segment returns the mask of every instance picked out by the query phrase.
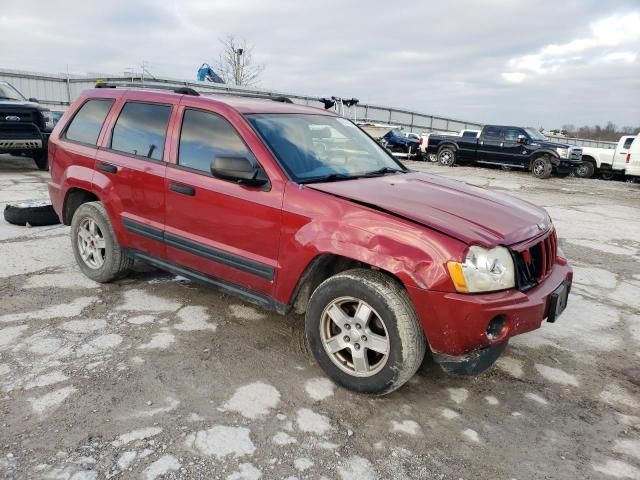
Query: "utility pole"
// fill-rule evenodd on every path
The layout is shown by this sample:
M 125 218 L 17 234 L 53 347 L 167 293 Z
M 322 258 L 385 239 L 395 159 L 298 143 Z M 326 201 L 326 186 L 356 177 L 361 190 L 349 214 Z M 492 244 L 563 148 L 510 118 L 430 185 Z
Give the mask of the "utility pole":
M 245 49 L 239 48 L 233 50 L 236 56 L 234 64 L 234 83 L 237 85 L 241 85 L 242 83 L 241 75 L 242 69 L 241 63 L 242 55 Z

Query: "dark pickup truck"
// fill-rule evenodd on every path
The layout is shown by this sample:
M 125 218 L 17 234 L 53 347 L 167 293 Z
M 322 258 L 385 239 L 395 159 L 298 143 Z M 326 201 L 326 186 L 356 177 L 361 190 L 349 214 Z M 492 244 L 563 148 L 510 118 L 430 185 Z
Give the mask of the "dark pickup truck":
M 5 153 L 16 155 L 25 155 L 33 158 L 38 168 L 42 170 L 48 170 L 48 158 L 47 147 L 49 136 L 54 126 L 54 119 L 51 111 L 47 108 L 42 106 L 33 98 L 27 100 L 17 89 L 7 82 L 0 81 L 0 154 Z
M 582 148 L 550 141 L 537 130 L 529 127 L 525 128 L 511 126 L 485 125 L 478 138 L 449 135 L 430 135 L 428 139 L 427 154 L 435 154 L 441 165 L 451 166 L 458 162 L 466 162 L 497 165 L 510 168 L 520 168 L 530 170 L 536 178 L 549 178 L 553 171 L 560 175 L 568 174 L 581 164 Z

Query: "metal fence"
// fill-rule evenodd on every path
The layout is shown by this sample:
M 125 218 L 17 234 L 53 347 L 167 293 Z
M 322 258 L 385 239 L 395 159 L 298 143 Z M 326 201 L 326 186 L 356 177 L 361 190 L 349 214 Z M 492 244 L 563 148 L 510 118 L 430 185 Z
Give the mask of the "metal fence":
M 222 84 L 166 78 L 134 76 L 116 76 L 107 74 L 93 73 L 84 76 L 63 74 L 49 74 L 14 70 L 0 69 L 0 79 L 10 82 L 27 97 L 35 97 L 44 105 L 63 107 L 68 105 L 85 89 L 92 88 L 97 80 L 103 80 L 107 82 L 124 82 L 137 84 L 167 86 L 187 86 L 201 92 L 230 92 L 249 93 L 273 96 L 286 96 L 296 103 L 319 107 L 324 107 L 317 96 L 294 94 L 278 91 L 236 87 Z M 451 132 L 458 132 L 463 129 L 481 129 L 484 124 L 388 107 L 368 104 L 359 104 L 349 109 L 345 109 L 344 115 L 361 122 L 398 126 L 418 133 L 426 131 Z M 583 146 L 605 148 L 615 148 L 616 143 L 595 140 L 573 139 L 563 137 L 547 136 L 560 142 Z

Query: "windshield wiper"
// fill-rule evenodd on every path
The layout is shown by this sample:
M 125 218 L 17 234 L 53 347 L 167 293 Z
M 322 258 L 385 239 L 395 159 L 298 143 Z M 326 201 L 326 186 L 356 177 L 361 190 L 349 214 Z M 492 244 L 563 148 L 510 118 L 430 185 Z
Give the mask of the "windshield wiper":
M 14 100 L 16 100 L 12 98 L 7 96 L 0 96 L 0 99 Z
M 384 175 L 388 173 L 407 173 L 403 170 L 402 170 L 386 166 L 377 170 L 371 171 L 361 175 L 361 177 L 372 177 Z
M 313 183 L 319 183 L 346 180 L 358 178 L 359 177 L 344 174 L 340 173 L 333 173 L 328 175 L 316 177 L 312 177 L 307 179 L 303 179 L 300 183 L 304 184 Z

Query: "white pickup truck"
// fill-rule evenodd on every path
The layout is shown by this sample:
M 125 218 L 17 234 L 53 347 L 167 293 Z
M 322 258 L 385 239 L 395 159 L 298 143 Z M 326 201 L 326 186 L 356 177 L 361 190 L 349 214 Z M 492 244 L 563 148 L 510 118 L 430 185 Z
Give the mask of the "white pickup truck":
M 582 178 L 591 178 L 595 173 L 599 173 L 603 179 L 610 179 L 624 174 L 626 156 L 630 148 L 637 136 L 629 135 L 621 137 L 615 149 L 611 149 L 591 147 L 583 147 L 582 152 L 582 164 L 576 168 L 575 175 Z
M 629 150 L 623 159 L 616 158 L 613 166 L 615 169 L 624 168 L 624 173 L 628 179 L 634 179 L 636 182 L 640 180 L 640 132 L 635 138 L 631 145 Z

